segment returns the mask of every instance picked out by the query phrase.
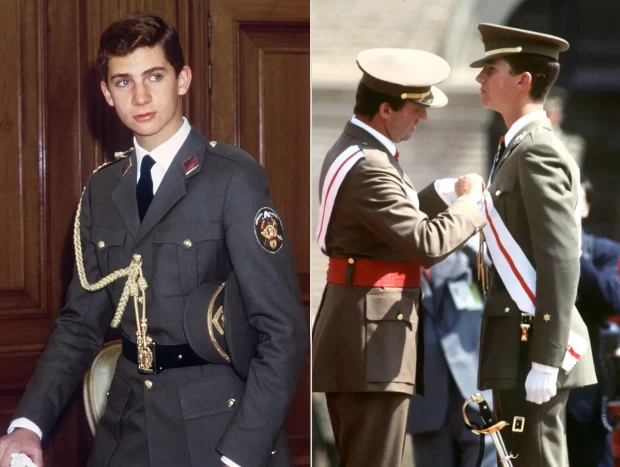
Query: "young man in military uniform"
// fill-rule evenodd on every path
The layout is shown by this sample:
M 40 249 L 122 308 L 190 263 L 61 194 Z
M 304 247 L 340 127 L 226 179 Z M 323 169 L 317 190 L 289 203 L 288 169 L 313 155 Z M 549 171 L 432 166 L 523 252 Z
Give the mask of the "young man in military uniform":
M 113 318 L 123 332 L 123 354 L 119 359 L 109 393 L 106 410 L 98 425 L 89 466 L 289 466 L 292 462 L 282 427 L 297 384 L 307 346 L 307 327 L 286 233 L 270 199 L 264 170 L 253 158 L 233 146 L 204 139 L 181 115 L 181 97 L 188 92 L 192 76 L 184 62 L 177 32 L 154 14 L 139 13 L 126 16 L 108 27 L 101 36 L 98 63 L 101 74 L 101 88 L 108 104 L 114 107 L 123 123 L 133 131 L 135 148 L 91 176 L 83 196 L 75 234 L 77 270 L 54 331 L 21 400 L 7 436 L 0 440 L 0 466 L 8 467 L 13 453 L 24 452 L 42 467 L 41 439 L 46 437 L 103 343 L 104 335 Z M 99 279 L 128 266 L 131 273 L 95 291 Z M 121 295 L 126 281 L 131 281 L 131 299 L 124 314 L 113 309 L 127 298 Z
M 490 274 L 490 286 L 483 314 L 479 372 L 479 389 L 493 389 L 496 420 L 511 424 L 501 432 L 509 451 L 518 458 L 511 460 L 516 467 L 533 466 L 566 467 L 568 463 L 564 421 L 566 404 L 570 388 L 592 384 L 596 381 L 587 329 L 575 306 L 579 278 L 580 234 L 578 203 L 580 173 L 576 163 L 555 135 L 543 109 L 544 99 L 559 74 L 559 53 L 568 49 L 568 43 L 561 38 L 529 31 L 482 23 L 478 29 L 486 54 L 470 66 L 483 68 L 476 79 L 480 85 L 482 105 L 501 114 L 508 130 L 501 143 L 491 171 L 490 184 L 485 195 L 485 208 L 489 222 L 484 232 L 493 264 Z
M 440 261 L 474 234 L 485 223 L 477 205 L 483 186 L 481 177 L 473 175 L 460 179 L 456 188 L 461 197 L 446 211 L 432 219 L 419 207 L 436 198 L 432 187 L 418 196 L 411 181 L 399 164 L 396 144 L 409 139 L 419 122 L 426 120 L 428 108 L 444 106 L 447 102 L 445 94 L 434 86 L 449 75 L 449 67 L 443 59 L 431 53 L 406 49 L 374 49 L 361 52 L 356 61 L 364 74 L 358 88 L 353 119 L 347 123 L 341 136 L 326 155 L 320 178 L 321 204 L 317 237 L 322 249 L 330 258 L 326 285 L 313 333 L 313 390 L 326 393 L 328 407 L 342 466 L 401 466 L 410 395 L 422 389 L 419 381 L 422 371 L 417 371 L 418 320 L 420 297 L 420 266 L 428 267 Z

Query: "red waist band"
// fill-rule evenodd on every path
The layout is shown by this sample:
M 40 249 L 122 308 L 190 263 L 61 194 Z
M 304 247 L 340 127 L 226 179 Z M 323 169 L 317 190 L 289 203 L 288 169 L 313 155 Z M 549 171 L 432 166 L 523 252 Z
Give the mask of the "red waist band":
M 350 284 L 355 286 L 404 288 L 409 287 L 420 287 L 420 281 L 421 269 L 419 265 L 414 263 L 402 261 L 389 261 L 365 259 L 356 259 L 330 258 L 327 274 L 327 282 L 330 283 L 343 285 L 348 283 L 347 278 L 347 268 L 351 265 L 352 270 Z

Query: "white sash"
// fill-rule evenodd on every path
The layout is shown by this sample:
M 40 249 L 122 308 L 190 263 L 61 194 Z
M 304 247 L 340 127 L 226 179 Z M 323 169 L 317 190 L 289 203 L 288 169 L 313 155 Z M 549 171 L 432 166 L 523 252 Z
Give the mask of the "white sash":
M 319 211 L 319 218 L 317 228 L 315 235 L 321 251 L 325 254 L 325 239 L 335 200 L 340 187 L 349 171 L 352 169 L 359 160 L 365 157 L 362 149 L 356 145 L 348 148 L 339 155 L 334 161 L 330 167 L 325 177 L 323 184 L 321 201 Z M 415 207 L 419 209 L 419 199 L 416 191 L 403 180 L 403 183 L 408 196 Z

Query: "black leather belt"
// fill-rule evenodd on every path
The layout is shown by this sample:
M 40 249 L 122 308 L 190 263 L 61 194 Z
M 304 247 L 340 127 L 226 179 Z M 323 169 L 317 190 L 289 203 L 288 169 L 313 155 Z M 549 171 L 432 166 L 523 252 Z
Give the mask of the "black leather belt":
M 155 351 L 156 373 L 159 373 L 167 369 L 184 367 L 205 365 L 210 363 L 199 356 L 194 352 L 188 344 L 173 344 L 171 345 L 155 344 Z M 129 339 L 126 335 L 122 335 L 122 353 L 127 359 L 137 365 L 137 344 Z

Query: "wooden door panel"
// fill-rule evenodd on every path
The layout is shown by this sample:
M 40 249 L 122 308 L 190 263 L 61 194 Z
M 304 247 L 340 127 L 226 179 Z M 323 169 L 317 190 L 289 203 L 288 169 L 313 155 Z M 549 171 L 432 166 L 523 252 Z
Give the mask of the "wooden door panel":
M 310 300 L 309 230 L 310 60 L 309 2 L 305 0 L 269 0 L 258 2 L 247 0 L 211 0 L 212 37 L 210 54 L 212 70 L 211 111 L 210 115 L 211 137 L 237 145 L 255 157 L 265 168 L 270 186 L 270 191 L 290 240 L 305 309 L 308 316 Z M 295 465 L 304 466 L 310 465 L 310 363 L 308 358 L 285 426 Z
M 269 180 L 271 193 L 292 243 L 294 259 L 298 272 L 303 273 L 309 262 L 307 239 L 309 230 L 309 219 L 306 215 L 309 204 L 309 195 L 307 175 L 309 171 L 309 147 L 303 145 L 310 138 L 309 117 L 309 50 L 308 46 L 309 32 L 307 25 L 240 25 L 239 37 L 240 51 L 239 69 L 240 85 L 240 96 L 237 102 L 239 119 L 239 145 L 259 160 L 265 168 Z

